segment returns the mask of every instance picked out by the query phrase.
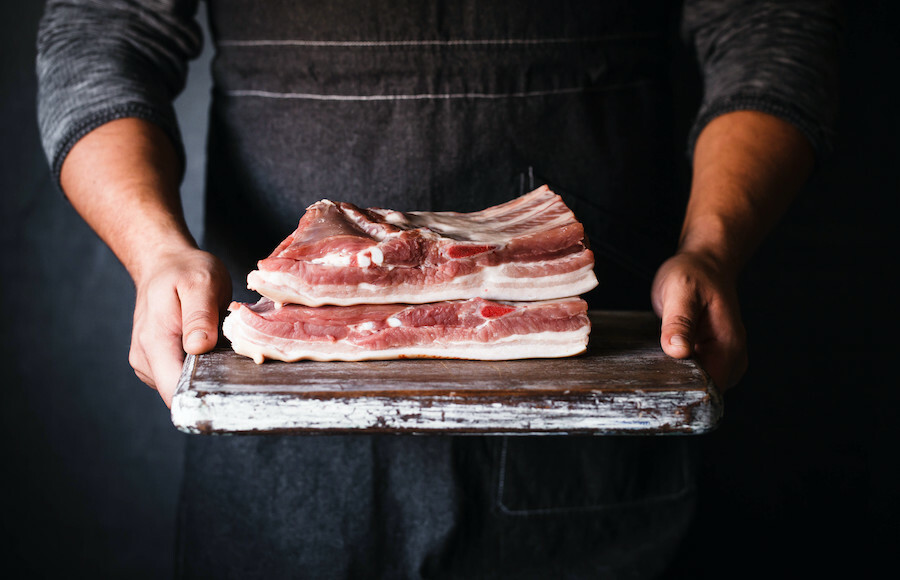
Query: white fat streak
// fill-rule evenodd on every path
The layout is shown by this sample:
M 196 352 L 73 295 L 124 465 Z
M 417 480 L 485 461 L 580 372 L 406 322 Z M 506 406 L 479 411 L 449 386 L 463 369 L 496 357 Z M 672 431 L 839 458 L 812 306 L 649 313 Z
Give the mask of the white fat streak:
M 451 212 L 408 212 L 412 223 L 420 227 L 427 227 L 444 234 L 452 234 L 458 238 L 467 241 L 504 245 L 510 241 L 509 229 L 525 222 L 533 221 L 537 215 L 543 218 L 532 228 L 515 233 L 516 237 L 547 230 L 564 225 L 577 223 L 576 218 L 557 195 L 542 193 L 534 196 L 536 198 L 545 197 L 539 202 L 531 201 L 523 205 L 521 197 L 515 204 L 516 216 L 508 216 L 509 209 L 502 211 L 495 207 L 477 212 L 466 214 Z M 555 206 L 566 209 L 549 221 L 542 215 Z
M 357 266 L 363 268 L 369 267 L 373 263 L 377 266 L 381 266 L 384 261 L 384 253 L 376 246 L 363 250 L 356 254 L 356 258 Z M 352 262 L 352 256 L 339 252 L 333 253 L 309 260 L 309 263 L 320 265 L 339 267 L 350 267 Z
M 573 272 L 530 278 L 508 276 L 506 265 L 488 267 L 467 276 L 459 276 L 443 284 L 426 287 L 406 284 L 388 288 L 363 282 L 355 287 L 320 285 L 310 288 L 297 287 L 297 279 L 288 273 L 254 271 L 249 275 L 250 288 L 273 300 L 310 306 L 320 306 L 328 304 L 345 306 L 363 303 L 377 304 L 398 303 L 415 304 L 480 297 L 493 300 L 526 301 L 548 300 L 579 295 L 587 292 L 597 286 L 598 282 L 591 263 Z M 540 271 L 540 264 L 535 264 L 535 268 Z
M 348 255 L 340 253 L 332 253 L 310 260 L 310 263 L 329 266 L 349 267 L 351 262 L 351 257 Z
M 394 328 L 402 326 L 402 322 L 397 318 L 393 316 L 390 316 L 386 321 L 389 326 Z
M 357 326 L 359 329 L 363 331 L 369 331 L 374 330 L 376 324 L 372 321 L 367 321 Z
M 371 248 L 370 252 L 371 260 L 376 266 L 382 266 L 384 259 L 384 255 L 382 251 L 376 246 Z
M 239 318 L 232 324 L 228 323 L 233 316 L 229 315 L 223 328 L 224 335 L 231 341 L 233 351 L 258 361 L 260 356 L 266 359 L 290 362 L 299 360 L 340 361 L 387 360 L 402 358 L 447 358 L 471 360 L 511 360 L 533 358 L 562 358 L 576 355 L 586 351 L 590 329 L 589 325 L 572 331 L 556 332 L 548 331 L 530 334 L 512 335 L 488 343 L 461 342 L 431 343 L 379 350 L 368 350 L 354 344 L 340 341 L 332 343 L 280 340 L 277 345 L 270 342 L 261 343 Z M 392 325 L 390 317 L 387 322 Z
M 388 211 L 382 214 L 382 219 L 386 222 L 398 226 L 407 225 L 408 221 L 403 213 L 396 211 Z

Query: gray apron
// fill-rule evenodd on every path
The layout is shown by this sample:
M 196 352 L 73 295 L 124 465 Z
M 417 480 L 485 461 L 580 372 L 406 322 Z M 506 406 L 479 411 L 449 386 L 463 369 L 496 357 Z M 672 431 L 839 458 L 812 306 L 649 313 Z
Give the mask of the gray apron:
M 589 297 L 594 308 L 648 308 L 651 273 L 673 248 L 683 201 L 673 183 L 667 49 L 672 14 L 667 2 L 427 2 L 407 0 L 313 2 L 217 0 L 209 5 L 216 52 L 208 156 L 206 246 L 225 259 L 235 279 L 236 299 L 253 299 L 244 289 L 246 273 L 293 230 L 306 205 L 323 198 L 401 209 L 473 211 L 507 200 L 548 182 L 585 223 L 603 285 Z M 179 574 L 186 577 L 437 578 L 645 577 L 659 571 L 673 552 L 690 519 L 694 494 L 690 457 L 681 438 L 361 436 L 190 437 L 179 522 Z

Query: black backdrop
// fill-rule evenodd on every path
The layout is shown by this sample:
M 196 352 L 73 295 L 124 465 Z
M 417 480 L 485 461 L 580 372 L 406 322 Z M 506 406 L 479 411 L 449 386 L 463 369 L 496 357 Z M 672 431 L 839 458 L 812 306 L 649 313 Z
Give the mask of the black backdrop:
M 726 419 L 719 430 L 703 439 L 704 456 L 699 513 L 671 576 L 720 577 L 785 576 L 804 571 L 873 575 L 879 564 L 890 563 L 900 535 L 897 480 L 900 391 L 895 373 L 897 243 L 895 227 L 900 165 L 897 76 L 899 3 L 886 1 L 846 4 L 846 29 L 842 68 L 842 100 L 836 154 L 824 163 L 791 210 L 748 267 L 740 288 L 751 342 L 751 367 L 743 383 L 726 397 Z M 171 577 L 175 513 L 185 437 L 174 430 L 156 393 L 138 383 L 127 363 L 133 289 L 123 269 L 52 186 L 38 139 L 35 118 L 34 43 L 42 2 L 3 2 L 0 8 L 0 284 L 0 373 L 3 443 L 8 443 L 2 487 L 3 564 L 36 575 Z M 208 52 L 192 66 L 191 83 L 177 105 L 191 160 L 183 190 L 191 229 L 199 236 L 205 111 L 209 84 Z

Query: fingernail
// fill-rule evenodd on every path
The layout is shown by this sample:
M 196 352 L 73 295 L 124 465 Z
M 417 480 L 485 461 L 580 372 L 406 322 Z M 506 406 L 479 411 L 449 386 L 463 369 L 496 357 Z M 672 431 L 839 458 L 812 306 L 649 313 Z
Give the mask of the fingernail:
M 193 345 L 198 346 L 204 341 L 208 338 L 207 333 L 201 330 L 195 330 L 189 334 L 186 341 L 188 345 Z
M 673 335 L 670 339 L 670 345 L 680 347 L 689 348 L 689 343 L 685 337 L 681 335 Z

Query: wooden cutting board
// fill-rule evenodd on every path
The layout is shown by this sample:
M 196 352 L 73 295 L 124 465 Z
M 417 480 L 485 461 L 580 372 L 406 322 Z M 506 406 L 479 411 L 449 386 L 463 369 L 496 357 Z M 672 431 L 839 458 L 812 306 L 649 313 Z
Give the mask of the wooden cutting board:
M 714 428 L 722 414 L 722 400 L 707 373 L 692 360 L 673 360 L 659 348 L 659 320 L 650 312 L 591 311 L 592 329 L 588 352 L 574 358 L 507 361 L 472 361 L 425 359 L 357 362 L 268 362 L 258 365 L 226 348 L 202 355 L 188 355 L 172 404 L 172 421 L 178 429 L 191 433 L 270 433 L 293 434 L 355 432 L 513 434 L 653 434 L 704 433 Z

